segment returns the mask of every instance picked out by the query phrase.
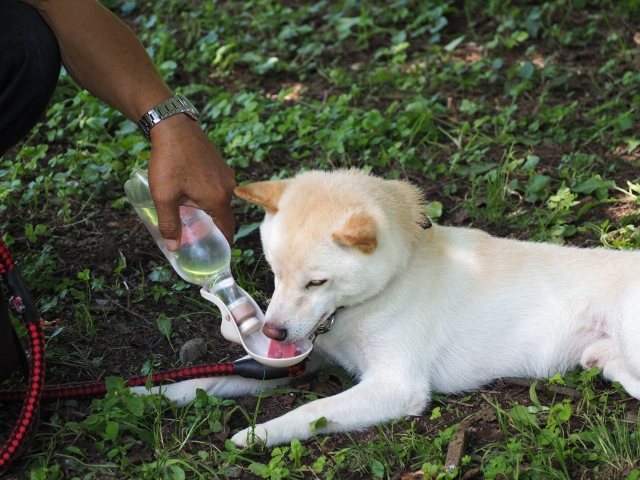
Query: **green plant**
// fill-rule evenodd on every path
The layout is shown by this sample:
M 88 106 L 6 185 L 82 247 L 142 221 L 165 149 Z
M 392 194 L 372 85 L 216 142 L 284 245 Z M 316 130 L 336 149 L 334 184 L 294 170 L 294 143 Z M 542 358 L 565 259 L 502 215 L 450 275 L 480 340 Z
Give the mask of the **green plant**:
M 238 183 L 289 177 L 299 170 L 357 167 L 385 177 L 410 179 L 426 191 L 429 214 L 443 224 L 479 226 L 491 233 L 531 240 L 625 249 L 638 249 L 640 141 L 634 131 L 639 122 L 640 82 L 631 21 L 638 8 L 638 0 L 466 1 L 320 1 L 294 5 L 277 0 L 218 2 L 108 0 L 104 2 L 133 27 L 172 89 L 188 95 L 202 112 L 202 127 L 236 171 Z M 234 359 L 240 354 L 216 335 L 217 309 L 177 277 L 136 222 L 121 188 L 132 169 L 147 166 L 151 148 L 130 121 L 83 90 L 63 71 L 46 115 L 24 141 L 0 160 L 0 209 L 3 233 L 46 320 L 51 381 L 104 378 L 104 372 L 145 373 L 177 365 L 173 345 L 196 334 L 210 336 L 214 360 Z M 475 411 L 444 398 L 417 420 L 400 421 L 357 435 L 332 437 L 270 449 L 239 450 L 227 440 L 228 432 L 324 395 L 313 388 L 315 381 L 346 389 L 354 382 L 346 373 L 333 370 L 262 396 L 250 415 L 240 407 L 198 394 L 196 404 L 182 410 L 145 398 L 141 415 L 129 393 L 98 402 L 90 415 L 91 425 L 73 419 L 85 406 L 59 405 L 42 429 L 24 465 L 25 474 L 34 478 L 84 477 L 119 476 L 137 478 L 230 477 L 249 470 L 256 475 L 340 478 L 350 475 L 383 478 L 420 470 L 427 476 L 447 478 L 441 470 L 454 425 Z M 596 371 L 576 371 L 552 378 L 554 383 L 581 391 L 581 398 L 571 401 L 532 390 L 523 398 L 516 389 L 500 389 L 498 394 L 471 393 L 458 402 L 489 406 L 497 419 L 482 426 L 493 436 L 481 437 L 457 473 L 479 467 L 487 478 L 637 477 L 637 425 L 624 416 L 638 407 L 618 388 L 598 381 Z M 233 203 L 239 226 L 231 265 L 238 282 L 266 308 L 272 275 L 261 255 L 257 230 L 263 212 Z M 146 445 L 130 427 L 153 436 L 153 456 L 142 455 Z M 291 407 L 276 403 L 283 394 L 296 396 Z

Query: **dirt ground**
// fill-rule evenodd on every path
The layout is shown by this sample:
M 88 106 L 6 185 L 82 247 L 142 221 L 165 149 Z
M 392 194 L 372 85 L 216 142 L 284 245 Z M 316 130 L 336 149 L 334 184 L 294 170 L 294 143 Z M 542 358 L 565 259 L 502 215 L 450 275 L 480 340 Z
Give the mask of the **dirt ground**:
M 155 370 L 180 366 L 177 353 L 185 342 L 194 338 L 205 338 L 208 352 L 198 363 L 234 360 L 244 355 L 242 347 L 226 341 L 219 332 L 219 319 L 213 311 L 205 312 L 185 296 L 178 296 L 175 305 L 154 301 L 152 296 L 138 302 L 134 294 L 128 296 L 129 303 L 116 297 L 112 292 L 94 292 L 89 308 L 95 319 L 95 337 L 78 332 L 76 313 L 68 309 L 57 315 L 45 313 L 45 332 L 49 336 L 64 328 L 48 345 L 54 356 L 48 361 L 47 384 L 54 384 L 100 380 L 112 375 L 126 377 L 140 374 L 141 368 L 148 359 L 153 358 Z M 117 267 L 121 254 L 126 258 L 128 267 L 121 272 L 123 287 L 134 293 L 144 281 L 140 272 L 149 272 L 166 262 L 137 216 L 129 210 L 119 212 L 106 205 L 94 211 L 91 217 L 71 227 L 64 227 L 59 219 L 45 216 L 39 220 L 50 228 L 60 227 L 64 233 L 55 236 L 52 245 L 56 254 L 57 264 L 56 277 L 64 278 L 84 269 L 108 276 Z M 471 455 L 477 449 L 503 437 L 504 433 L 487 401 L 508 409 L 515 404 L 530 405 L 529 387 L 497 381 L 482 389 L 464 394 L 472 397 L 462 402 L 459 397 L 447 396 L 432 405 L 425 414 L 415 419 L 418 431 L 428 435 L 471 415 L 471 430 L 465 452 Z M 262 422 L 280 415 L 309 399 L 304 394 L 276 394 L 260 400 L 258 421 Z M 63 419 L 82 420 L 90 410 L 90 401 L 70 401 L 43 405 L 42 416 L 44 423 L 42 431 L 48 431 L 46 423 L 57 416 Z M 312 375 L 296 379 L 293 384 L 298 390 L 331 396 L 344 390 L 345 377 Z M 322 448 L 328 452 L 355 442 L 364 444 L 379 435 L 379 429 L 375 427 L 365 431 L 349 435 L 334 435 Z M 221 450 L 231 430 L 246 426 L 246 420 L 240 415 L 233 415 L 225 432 L 206 438 Z M 453 199 L 440 194 L 440 187 L 414 175 L 413 180 L 429 192 L 430 199 L 442 201 L 446 212 Z M 172 344 L 159 332 L 155 319 L 162 313 L 175 318 Z M 88 438 L 77 438 L 73 444 L 94 456 L 86 460 L 101 463 L 105 461 Z M 271 285 L 271 276 L 266 264 L 260 259 L 253 280 L 258 285 Z M 17 258 L 28 253 L 30 246 L 17 229 L 12 233 L 16 241 L 11 250 Z M 440 223 L 463 226 L 473 226 L 464 215 L 454 212 L 444 214 Z M 133 463 L 152 460 L 153 453 L 149 447 L 141 446 L 130 451 Z M 251 248 L 260 253 L 258 232 L 240 240 L 238 246 L 244 250 Z M 18 406 L 11 406 L 3 416 L 2 429 L 8 432 Z M 258 407 L 258 397 L 247 397 L 237 400 L 250 413 Z M 454 406 L 437 420 L 430 420 L 432 406 Z M 596 238 L 585 234 L 577 240 L 580 246 L 592 245 Z M 639 401 L 618 398 L 613 400 L 628 401 L 628 410 L 637 412 Z M 238 206 L 237 211 L 239 224 L 256 219 L 243 218 L 242 209 Z M 397 472 L 396 479 L 416 478 L 409 472 Z M 549 404 L 553 398 L 541 391 L 540 398 L 543 404 Z M 526 239 L 527 232 L 509 232 L 509 236 Z M 604 214 L 613 218 L 616 211 L 597 212 L 599 219 Z M 256 298 L 264 310 L 267 306 L 264 298 Z M 193 288 L 188 298 L 197 299 L 197 290 Z M 44 448 L 37 439 L 31 450 Z M 259 478 L 246 471 L 242 478 Z M 173 277 L 163 285 L 170 287 L 177 277 Z M 26 460 L 21 460 L 13 469 L 19 470 Z M 91 360 L 96 358 L 102 359 L 98 365 Z M 487 348 L 500 348 L 496 345 Z
M 94 205 L 87 215 L 70 225 L 51 213 L 13 211 L 0 213 L 0 223 L 8 223 L 7 231 L 16 239 L 10 250 L 18 260 L 40 247 L 27 242 L 19 217 L 35 214 L 34 224 L 38 223 L 55 232 L 51 238 L 52 255 L 57 265 L 52 275 L 57 279 L 74 278 L 78 272 L 88 269 L 94 274 L 111 278 L 122 257 L 126 258 L 127 267 L 120 272 L 121 287 L 130 293 L 118 297 L 112 289 L 92 293 L 88 309 L 94 320 L 92 334 L 78 328 L 78 311 L 64 308 L 58 315 L 52 309 L 44 314 L 46 336 L 59 332 L 47 345 L 51 353 L 47 368 L 47 384 L 94 381 L 113 375 L 125 377 L 139 375 L 144 364 L 151 359 L 155 370 L 180 366 L 177 354 L 184 343 L 195 338 L 205 338 L 207 353 L 198 363 L 217 362 L 237 359 L 244 355 L 243 347 L 227 342 L 220 333 L 218 317 L 213 309 L 207 309 L 197 303 L 199 296 L 196 288 L 191 288 L 188 294 L 163 297 L 171 302 L 156 301 L 150 293 L 148 273 L 167 263 L 138 218 L 130 209 L 118 210 L 111 208 L 112 199 L 101 205 Z M 466 393 L 464 397 L 444 396 L 415 420 L 418 431 L 428 436 L 469 416 L 469 441 L 464 451 L 473 457 L 479 448 L 505 437 L 494 413 L 489 408 L 489 401 L 508 410 L 513 404 L 530 405 L 529 386 L 498 380 L 482 389 Z M 451 196 L 445 195 L 442 187 L 450 180 L 431 181 L 419 173 L 411 172 L 407 178 L 422 188 L 429 200 L 442 202 L 444 209 L 439 224 L 480 228 L 499 236 L 528 239 L 531 232 L 496 227 L 484 222 L 473 223 L 460 204 L 469 188 L 459 181 L 457 194 Z M 250 413 L 259 407 L 258 423 L 273 418 L 309 400 L 305 394 L 288 393 L 269 396 L 258 401 L 258 397 L 245 397 L 237 401 Z M 269 294 L 273 290 L 271 273 L 260 255 L 261 249 L 258 232 L 254 233 L 238 241 L 238 249 L 254 249 L 257 263 L 244 271 L 266 296 L 255 299 L 266 310 Z M 91 407 L 90 401 L 69 401 L 43 405 L 41 431 L 50 433 L 55 418 L 78 421 L 85 418 Z M 298 390 L 323 395 L 335 395 L 348 386 L 349 380 L 340 375 L 312 375 L 296 379 L 293 384 Z M 552 174 L 561 157 L 571 149 L 566 146 L 541 144 L 531 152 L 541 158 L 539 172 Z M 365 443 L 379 435 L 379 428 L 375 428 L 349 435 L 333 435 L 322 448 L 326 453 L 352 443 Z M 635 210 L 632 205 L 614 204 L 595 207 L 582 219 L 617 220 Z M 231 430 L 247 426 L 245 418 L 234 414 L 224 432 L 204 438 L 222 450 Z M 91 439 L 79 435 L 72 443 L 90 454 L 86 463 L 104 463 L 106 458 L 94 448 Z M 259 181 L 279 171 L 277 158 L 271 164 L 241 173 L 242 178 Z M 238 200 L 233 202 L 238 226 L 258 221 L 262 214 L 253 210 L 247 211 Z M 575 62 L 599 61 L 596 52 L 558 52 L 558 57 Z M 4 411 L 0 418 L 0 431 L 8 433 L 18 412 L 18 406 L 3 406 Z M 174 318 L 171 344 L 157 328 L 156 318 L 162 313 Z M 568 239 L 567 244 L 583 247 L 600 245 L 595 233 L 584 233 Z M 129 452 L 133 464 L 151 461 L 154 455 L 150 448 L 140 445 Z M 626 179 L 637 175 L 637 168 L 623 165 L 612 178 L 623 188 Z M 265 94 L 278 91 L 283 84 L 283 78 L 269 79 L 261 87 Z M 613 402 L 626 402 L 629 411 L 638 411 L 640 402 L 615 394 L 610 397 Z M 539 392 L 540 402 L 548 404 L 564 394 L 547 391 Z M 322 98 L 329 87 L 320 80 L 308 95 Z M 243 72 L 240 67 L 235 74 L 223 80 L 231 92 Z M 453 406 L 437 419 L 431 420 L 431 407 Z M 395 480 L 419 479 L 420 475 L 402 471 L 393 476 Z M 48 436 L 34 441 L 31 451 L 44 451 Z M 169 289 L 178 280 L 175 275 L 156 285 Z M 9 472 L 19 472 L 30 460 L 28 455 Z M 502 151 L 487 153 L 487 161 L 500 159 Z M 578 478 L 604 478 L 582 472 Z M 245 471 L 242 479 L 260 478 Z M 61 442 L 59 448 L 64 449 L 70 442 Z M 406 428 L 407 424 L 399 423 L 395 428 Z M 146 296 L 138 294 L 142 286 Z M 363 478 L 359 472 L 352 478 Z M 283 167 L 290 163 L 283 158 Z M 497 344 L 486 348 L 501 348 Z

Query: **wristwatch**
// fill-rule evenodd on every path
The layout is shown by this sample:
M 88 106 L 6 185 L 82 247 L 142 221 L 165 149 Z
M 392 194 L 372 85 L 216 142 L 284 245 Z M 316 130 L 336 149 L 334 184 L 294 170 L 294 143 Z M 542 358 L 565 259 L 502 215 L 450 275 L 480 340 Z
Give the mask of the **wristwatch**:
M 199 113 L 190 101 L 183 95 L 179 93 L 172 98 L 156 106 L 143 115 L 138 125 L 144 137 L 150 142 L 150 130 L 164 119 L 179 113 L 184 113 L 197 122 L 199 118 Z

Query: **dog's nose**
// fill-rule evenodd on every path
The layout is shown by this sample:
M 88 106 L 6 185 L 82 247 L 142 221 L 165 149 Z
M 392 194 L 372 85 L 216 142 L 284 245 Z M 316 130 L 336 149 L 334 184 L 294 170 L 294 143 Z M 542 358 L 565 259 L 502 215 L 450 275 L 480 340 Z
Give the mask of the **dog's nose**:
M 265 335 L 270 338 L 279 341 L 285 340 L 287 333 L 286 329 L 282 329 L 272 326 L 267 323 L 263 326 L 262 330 Z

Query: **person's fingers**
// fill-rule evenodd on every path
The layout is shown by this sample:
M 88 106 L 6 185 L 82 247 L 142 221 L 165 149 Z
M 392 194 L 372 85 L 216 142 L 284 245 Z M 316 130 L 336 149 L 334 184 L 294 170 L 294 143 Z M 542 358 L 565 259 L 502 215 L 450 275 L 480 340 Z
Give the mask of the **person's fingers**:
M 192 205 L 205 211 L 213 220 L 217 227 L 224 235 L 231 246 L 235 230 L 235 218 L 231 209 L 231 201 L 234 189 L 236 184 L 233 172 L 230 168 L 224 169 L 217 168 L 203 183 L 195 183 L 188 186 L 195 192 L 207 192 L 207 195 L 195 196 L 197 195 L 190 195 L 187 190 L 186 195 L 189 199 L 186 203 Z
M 213 218 L 215 223 L 227 239 L 230 245 L 232 244 L 235 230 L 235 218 L 231 209 L 231 201 L 236 184 L 234 171 L 226 164 L 222 160 L 218 165 L 216 176 L 216 184 L 214 188 L 217 193 L 217 201 L 211 205 L 205 211 Z
M 151 130 L 152 150 L 149 162 L 149 180 L 153 199 L 157 209 L 160 232 L 169 250 L 177 250 L 180 245 L 181 227 L 179 213 L 179 205 L 191 206 L 203 210 L 210 215 L 229 243 L 233 241 L 235 222 L 230 204 L 236 183 L 233 169 L 224 162 L 220 153 L 205 135 L 197 123 L 180 115 L 176 115 L 160 123 Z
M 180 200 L 180 195 L 177 195 L 160 185 L 156 185 L 150 180 L 151 191 L 158 217 L 158 226 L 160 233 L 164 240 L 165 246 L 169 251 L 175 251 L 180 247 L 181 233 L 181 223 L 179 210 Z
M 223 234 L 227 240 L 230 245 L 233 243 L 233 239 L 235 230 L 235 218 L 230 208 L 226 208 L 222 209 L 218 209 L 217 211 L 208 211 L 207 213 L 213 218 L 214 222 L 219 229 Z

